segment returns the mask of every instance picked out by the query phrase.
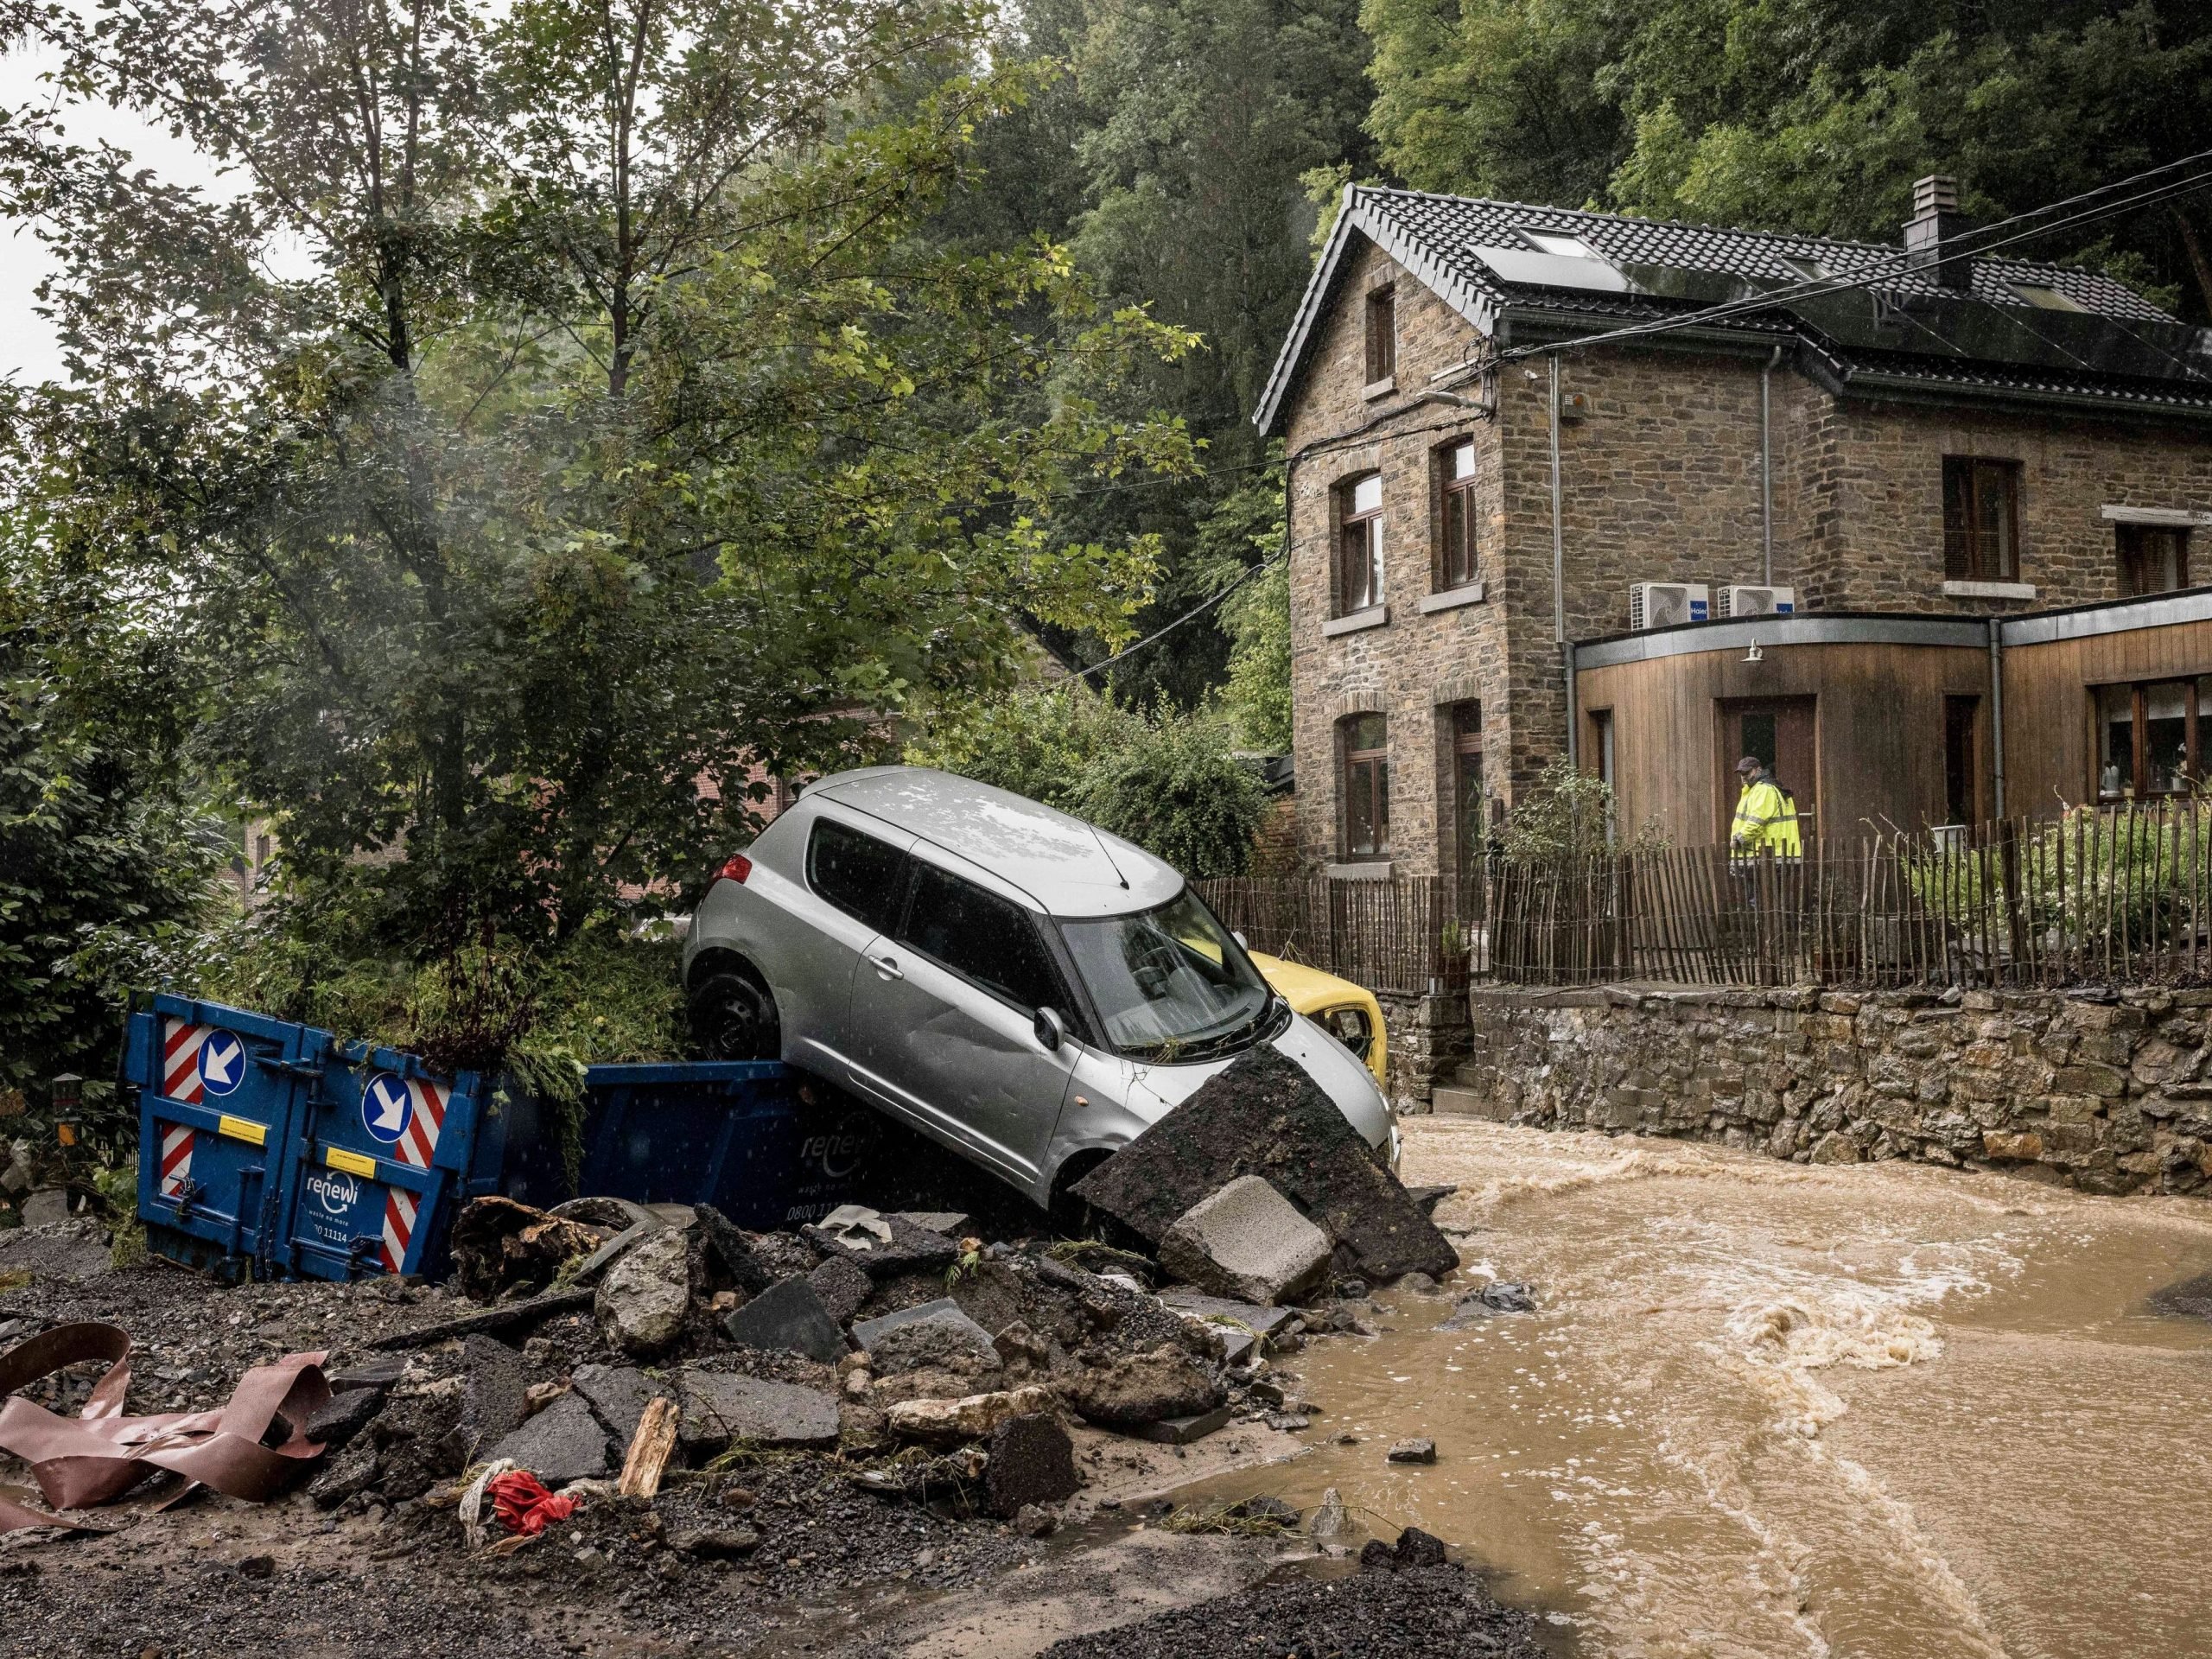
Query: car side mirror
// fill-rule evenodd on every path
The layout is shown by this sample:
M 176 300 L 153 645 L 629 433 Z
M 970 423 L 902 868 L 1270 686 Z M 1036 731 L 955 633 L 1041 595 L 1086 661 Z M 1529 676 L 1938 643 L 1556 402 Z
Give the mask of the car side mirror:
M 1036 1039 L 1046 1050 L 1056 1052 L 1064 1045 L 1067 1035 L 1065 1022 L 1057 1010 L 1048 1007 L 1039 1008 L 1035 1014 L 1033 1028 Z

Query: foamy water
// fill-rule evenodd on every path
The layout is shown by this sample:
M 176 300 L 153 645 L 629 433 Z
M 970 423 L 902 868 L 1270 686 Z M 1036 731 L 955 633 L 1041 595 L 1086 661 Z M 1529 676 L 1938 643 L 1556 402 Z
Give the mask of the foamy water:
M 2148 1292 L 2212 1268 L 2212 1206 L 2188 1200 L 2093 1199 L 2000 1177 L 1894 1165 L 1813 1169 L 1707 1147 L 1425 1119 L 1410 1126 L 1407 1179 L 1462 1184 L 1438 1216 L 1462 1243 L 1461 1291 L 1493 1275 L 1535 1282 L 1541 1311 L 1444 1332 L 1451 1298 L 1389 1295 L 1376 1340 L 1331 1344 L 1286 1361 L 1324 1408 L 1299 1461 L 1236 1484 L 1310 1503 L 1333 1484 L 1379 1529 L 1416 1522 L 1498 1570 L 1505 1589 L 1553 1609 L 1556 1632 L 1577 1653 L 1636 1659 L 1827 1655 L 1910 1659 L 2212 1656 L 2212 1600 L 2200 1563 L 2212 1520 L 2212 1328 L 2144 1312 Z M 1389 1441 L 1418 1433 L 1439 1442 L 1433 1468 L 1385 1464 Z

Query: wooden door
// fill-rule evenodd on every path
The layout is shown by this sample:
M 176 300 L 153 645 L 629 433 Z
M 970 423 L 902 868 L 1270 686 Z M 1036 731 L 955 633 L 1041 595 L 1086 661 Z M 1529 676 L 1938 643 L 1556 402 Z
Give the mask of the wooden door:
M 1741 785 L 1735 766 L 1745 754 L 1757 757 L 1770 767 L 1778 783 L 1794 797 L 1802 837 L 1809 843 L 1818 834 L 1815 697 L 1804 696 L 1724 702 L 1720 705 L 1720 778 L 1717 816 L 1718 840 L 1726 842 Z

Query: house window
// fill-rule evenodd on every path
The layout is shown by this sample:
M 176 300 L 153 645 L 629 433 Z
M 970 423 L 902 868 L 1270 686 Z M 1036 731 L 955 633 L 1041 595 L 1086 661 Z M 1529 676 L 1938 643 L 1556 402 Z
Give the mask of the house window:
M 2186 527 L 2122 523 L 2115 526 L 2120 592 L 2123 596 L 2136 596 L 2178 590 L 2189 585 L 2188 556 L 2189 531 Z
M 1338 602 L 1339 615 L 1348 615 L 1384 602 L 1381 474 L 1369 474 L 1343 484 L 1338 490 Z
M 1436 586 L 1440 592 L 1471 584 L 1477 577 L 1474 487 L 1476 464 L 1475 444 L 1471 439 L 1448 443 L 1437 452 L 1440 490 L 1440 541 Z
M 1395 372 L 1395 288 L 1387 284 L 1370 290 L 1367 296 L 1365 315 L 1365 370 L 1367 381 L 1371 384 L 1393 378 Z
M 2015 580 L 2018 569 L 2018 511 L 2019 463 L 2012 461 L 1946 456 L 1943 462 L 1946 580 L 2007 582 Z
M 1481 704 L 1475 701 L 1464 701 L 1448 705 L 1451 741 L 1450 782 L 1453 831 L 1460 870 L 1472 871 L 1484 848 L 1486 819 L 1483 767 L 1483 739 Z
M 2185 793 L 2204 775 L 2198 710 L 2212 696 L 2212 677 L 2101 686 L 2094 690 L 2098 751 L 2097 794 L 2102 801 Z
M 1944 699 L 1944 742 L 1947 823 L 1965 824 L 1978 820 L 1978 769 L 1976 763 L 1975 735 L 1980 699 L 1974 696 L 1947 696 Z
M 1388 761 L 1385 719 L 1377 714 L 1352 716 L 1341 723 L 1344 851 L 1347 860 L 1381 859 L 1389 855 Z

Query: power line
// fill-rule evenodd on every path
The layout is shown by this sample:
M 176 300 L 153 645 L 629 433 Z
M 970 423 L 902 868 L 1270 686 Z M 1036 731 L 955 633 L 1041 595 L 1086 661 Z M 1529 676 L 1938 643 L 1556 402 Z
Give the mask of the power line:
M 1075 672 L 1074 678 L 1084 678 L 1104 670 L 1161 639 L 1217 604 L 1257 575 L 1283 560 L 1287 555 L 1287 529 L 1286 525 L 1286 548 L 1252 566 L 1226 587 L 1191 610 L 1181 614 L 1154 632 L 1111 657 Z

